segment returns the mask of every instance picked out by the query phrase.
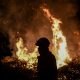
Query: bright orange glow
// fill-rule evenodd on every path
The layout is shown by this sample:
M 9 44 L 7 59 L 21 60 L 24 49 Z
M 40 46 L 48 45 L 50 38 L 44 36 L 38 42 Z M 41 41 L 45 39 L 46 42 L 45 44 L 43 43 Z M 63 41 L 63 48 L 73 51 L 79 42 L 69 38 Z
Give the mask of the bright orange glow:
M 61 21 L 58 19 L 57 19 L 51 15 L 50 11 L 46 8 L 42 7 L 40 8 L 43 10 L 44 14 L 48 19 L 51 23 L 52 26 L 51 27 L 53 33 L 53 37 L 52 42 L 54 45 L 52 48 L 52 52 L 55 56 L 57 61 L 57 68 L 59 68 L 65 65 L 67 65 L 67 62 L 71 61 L 71 59 L 68 53 L 67 45 L 66 38 L 63 34 L 63 33 L 60 29 L 60 23 L 62 23 L 62 21 Z M 36 46 L 34 50 L 32 53 L 28 53 L 28 50 L 25 46 L 24 48 L 23 39 L 20 37 L 18 41 L 16 42 L 16 46 L 18 50 L 17 50 L 16 54 L 19 60 L 24 61 L 26 61 L 28 63 L 26 67 L 30 69 L 34 67 L 33 64 L 37 64 L 37 59 L 38 51 Z
M 28 62 L 27 63 L 26 67 L 30 69 L 33 69 L 34 65 L 33 67 L 34 62 L 36 65 L 37 61 L 37 53 L 38 51 L 36 46 L 34 50 L 32 53 L 28 53 L 28 50 L 25 46 L 24 48 L 23 39 L 20 37 L 16 44 L 17 49 L 18 49 L 16 53 L 17 56 L 19 60 L 24 61 Z
M 57 68 L 59 68 L 65 65 L 67 65 L 67 61 L 71 61 L 71 59 L 68 53 L 67 45 L 66 38 L 63 34 L 61 30 L 60 29 L 60 23 L 62 23 L 62 22 L 51 15 L 48 9 L 44 8 L 42 8 L 44 12 L 46 17 L 48 18 L 52 25 L 51 30 L 52 28 L 53 36 L 52 43 L 54 44 L 54 48 L 53 46 L 52 51 L 56 58 L 57 62 Z

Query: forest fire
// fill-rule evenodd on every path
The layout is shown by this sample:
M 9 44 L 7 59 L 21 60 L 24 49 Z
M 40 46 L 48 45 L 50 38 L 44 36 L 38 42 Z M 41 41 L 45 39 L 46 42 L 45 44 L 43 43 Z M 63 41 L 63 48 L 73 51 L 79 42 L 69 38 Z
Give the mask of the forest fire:
M 44 37 L 48 39 L 50 43 L 49 50 L 51 51 L 52 55 L 54 55 L 56 59 L 57 71 L 56 71 L 58 75 L 57 76 L 57 80 L 80 80 L 80 0 L 0 0 L 0 80 L 36 80 L 39 78 L 38 73 L 39 69 L 37 68 L 39 64 L 38 62 L 39 57 L 38 46 L 35 44 L 39 39 Z M 41 62 L 43 62 L 39 65 L 43 66 L 41 67 L 45 66 L 46 62 L 42 61 L 43 60 L 47 59 L 46 58 L 42 59 Z M 50 66 L 50 64 L 49 62 L 49 66 L 52 71 L 52 69 Z M 46 57 L 47 56 L 42 55 L 42 57 Z M 44 74 L 48 76 L 47 72 Z M 52 62 L 48 60 L 48 57 L 47 60 L 52 63 Z M 49 67 L 47 70 L 44 71 L 47 71 L 48 71 Z M 53 76 L 54 78 L 54 74 L 52 74 Z
M 61 30 L 60 29 L 60 23 L 63 23 L 61 21 L 53 17 L 50 13 L 48 9 L 41 7 L 42 11 L 43 9 L 44 14 L 48 19 L 51 23 L 52 26 L 51 27 L 53 34 L 52 44 L 54 45 L 52 48 L 52 52 L 55 56 L 57 61 L 57 68 L 59 68 L 65 65 L 67 65 L 67 62 L 71 61 L 71 59 L 68 53 L 67 44 L 66 39 Z M 34 50 L 32 53 L 28 53 L 28 49 L 25 47 L 24 47 L 23 43 L 23 39 L 20 37 L 17 42 L 16 45 L 17 49 L 18 49 L 16 53 L 17 56 L 19 60 L 28 62 L 27 68 L 33 68 L 33 64 L 37 64 L 37 59 L 38 51 L 36 46 Z

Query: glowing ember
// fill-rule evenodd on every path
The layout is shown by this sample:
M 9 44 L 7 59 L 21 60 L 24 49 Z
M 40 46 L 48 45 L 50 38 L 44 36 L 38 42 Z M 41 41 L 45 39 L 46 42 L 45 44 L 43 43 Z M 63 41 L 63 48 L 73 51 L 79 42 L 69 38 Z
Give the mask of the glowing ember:
M 53 17 L 50 13 L 48 9 L 42 7 L 43 10 L 46 16 L 49 20 L 51 22 L 52 26 L 51 29 L 52 27 L 53 36 L 52 43 L 54 44 L 54 48 L 53 46 L 52 51 L 56 57 L 57 61 L 57 68 L 59 68 L 65 65 L 67 65 L 67 62 L 71 61 L 71 59 L 68 53 L 67 46 L 66 38 L 65 37 L 60 29 L 60 25 L 58 24 L 63 23 L 61 21 Z

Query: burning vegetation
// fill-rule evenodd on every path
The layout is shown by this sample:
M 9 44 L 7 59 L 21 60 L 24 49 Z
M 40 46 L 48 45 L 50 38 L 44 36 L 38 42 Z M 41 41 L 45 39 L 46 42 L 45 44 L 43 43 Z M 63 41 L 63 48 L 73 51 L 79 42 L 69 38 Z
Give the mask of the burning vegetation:
M 16 55 L 19 60 L 27 62 L 26 68 L 33 69 L 36 65 L 37 67 L 37 55 L 38 51 L 37 50 L 37 46 L 32 53 L 28 53 L 27 50 L 27 49 L 28 48 L 24 47 L 22 38 L 19 38 L 19 39 L 16 44 L 17 50 Z M 34 65 L 35 65 L 35 66 L 34 67 Z
M 67 45 L 66 38 L 63 34 L 61 30 L 60 29 L 60 23 L 63 23 L 61 21 L 51 15 L 48 9 L 44 8 L 43 7 L 43 11 L 46 13 L 46 17 L 48 17 L 49 21 L 53 23 L 51 25 L 53 26 L 51 28 L 53 33 L 53 37 L 52 42 L 54 46 L 53 46 L 52 50 L 53 54 L 56 56 L 57 64 L 58 69 L 59 68 L 65 65 L 67 65 L 67 61 L 71 61 L 71 59 L 68 53 Z
M 34 39 L 35 37 L 33 35 L 35 31 L 36 36 L 37 34 L 38 32 L 38 38 L 43 37 L 46 33 L 47 36 L 47 38 L 49 38 L 51 37 L 50 33 L 49 35 L 47 35 L 48 31 L 47 32 L 48 28 L 47 28 L 48 26 L 50 30 L 51 28 L 52 35 L 51 44 L 53 45 L 50 48 L 51 51 L 56 58 L 58 71 L 58 80 L 79 80 L 80 72 L 79 70 L 80 66 L 80 60 L 77 60 L 80 58 L 73 60 L 72 61 L 72 57 L 69 55 L 71 54 L 75 59 L 75 55 L 78 56 L 78 54 L 74 54 L 72 55 L 71 52 L 72 50 L 72 53 L 75 52 L 79 53 L 80 49 L 79 48 L 77 50 L 76 46 L 75 47 L 76 50 L 74 50 L 73 46 L 75 45 L 77 45 L 80 47 L 80 41 L 79 43 L 80 37 L 79 39 L 80 34 L 78 30 L 73 26 L 75 26 L 74 24 L 70 26 L 74 27 L 71 32 L 73 34 L 74 38 L 72 37 L 74 45 L 72 43 L 70 39 L 72 38 L 70 38 L 72 35 L 66 37 L 63 32 L 61 28 L 61 24 L 65 26 L 66 22 L 65 18 L 64 21 L 60 20 L 60 19 L 55 17 L 55 15 L 52 15 L 49 8 L 45 5 L 39 5 L 39 7 L 38 7 L 41 12 L 37 11 L 35 8 L 36 6 L 34 8 L 31 4 L 28 6 L 33 7 L 31 11 L 35 11 L 33 12 L 41 15 L 39 17 L 37 14 L 36 17 L 37 18 L 37 15 L 42 22 L 42 19 L 44 23 L 46 23 L 41 30 L 39 29 L 37 32 L 37 27 L 33 32 L 31 28 L 32 34 L 31 32 L 27 30 L 25 26 L 31 26 L 31 25 L 26 25 L 25 22 L 26 21 L 21 18 L 25 16 L 19 17 L 24 14 L 21 12 L 20 13 L 20 8 L 18 11 L 19 11 L 18 13 L 16 8 L 17 7 L 10 7 L 11 18 L 10 19 L 9 14 L 4 21 L 1 17 L 0 21 L 2 21 L 3 21 L 4 27 L 5 26 L 12 26 L 12 30 L 11 28 L 9 32 L 8 32 L 12 40 L 12 46 L 14 43 L 17 50 L 13 51 L 13 55 L 16 55 L 10 57 L 8 56 L 1 60 L 2 64 L 6 64 L 5 65 L 7 68 L 5 70 L 8 68 L 11 73 L 14 78 L 13 74 L 14 73 L 17 71 L 16 75 L 17 74 L 23 75 L 23 77 L 26 76 L 26 74 L 28 78 L 28 75 L 30 79 L 28 80 L 33 80 L 34 76 L 35 78 L 36 76 L 35 72 L 37 71 L 37 64 L 38 62 L 37 57 L 39 56 L 38 51 L 38 46 L 35 46 L 33 51 L 31 52 L 28 51 L 28 47 L 25 46 L 24 42 L 26 40 L 33 37 L 34 40 L 33 41 L 37 39 Z M 31 22 L 31 17 L 28 20 L 26 17 L 28 23 L 30 24 L 30 23 L 34 26 L 35 26 L 34 22 Z M 14 32 L 14 26 L 12 25 L 15 20 L 17 28 L 16 27 Z M 41 23 L 37 22 L 36 25 L 40 27 L 43 25 Z M 12 13 L 16 14 L 19 19 L 19 20 L 12 17 L 12 16 L 16 16 Z M 21 34 L 22 35 L 17 34 L 20 36 L 14 39 L 14 37 L 15 37 L 17 32 Z M 26 37 L 24 41 L 24 38 L 24 33 L 26 33 L 27 38 Z M 34 18 L 32 19 L 35 21 L 39 21 L 39 20 Z M 73 8 L 72 5 L 70 5 L 67 7 Z M 23 12 L 25 13 L 25 8 L 23 8 Z M 73 9 L 72 13 L 75 14 L 75 12 Z M 44 15 L 43 18 L 40 18 L 43 14 Z M 70 45 L 73 45 L 69 48 L 67 47 Z M 13 3 L 13 1 L 12 1 L 10 5 L 14 4 Z M 23 26 L 24 29 L 20 28 Z M 18 80 L 23 80 L 23 78 L 22 79 L 18 78 L 20 79 Z M 32 14 L 29 15 L 32 16 L 34 15 Z M 20 24 L 20 22 L 24 22 L 23 23 Z M 27 28 L 30 30 L 30 28 L 28 27 Z M 66 33 L 66 30 L 64 29 L 65 30 L 64 32 Z M 47 19 L 43 19 L 44 17 Z M 48 21 L 49 23 L 48 25 L 47 23 Z M 30 27 L 33 28 L 34 30 L 34 27 Z M 18 15 L 19 13 L 21 14 L 19 15 Z M 76 40 L 74 39 L 75 37 L 76 39 Z M 78 43 L 78 44 L 75 43 L 79 42 Z M 26 3 L 24 6 L 25 7 Z M 12 72 L 10 71 L 13 71 L 13 73 Z M 0 14 L 1 16 L 1 12 Z M 30 43 L 29 45 L 31 45 Z M 67 50 L 69 49 L 71 50 Z M 70 53 L 68 52 L 70 51 Z M 24 26 L 23 24 L 24 23 Z M 9 49 L 9 46 L 8 47 Z M 25 80 L 26 78 L 24 79 Z
M 61 21 L 52 16 L 47 8 L 43 7 L 40 8 L 42 9 L 45 16 L 45 17 L 49 18 L 48 19 L 51 23 L 51 27 L 53 34 L 52 44 L 55 45 L 51 47 L 53 48 L 51 49 L 53 54 L 55 55 L 57 62 L 57 68 L 59 68 L 63 66 L 68 64 L 71 60 L 71 59 L 68 53 L 67 44 L 66 37 L 65 37 L 60 29 L 60 23 L 63 23 Z M 24 40 L 20 37 L 17 41 L 16 43 L 17 51 L 16 53 L 17 57 L 19 60 L 28 62 L 27 66 L 25 67 L 29 68 L 33 68 L 33 64 L 36 64 L 37 67 L 37 61 L 38 51 L 36 46 L 34 50 L 32 53 L 28 53 L 28 49 L 24 46 L 23 41 Z

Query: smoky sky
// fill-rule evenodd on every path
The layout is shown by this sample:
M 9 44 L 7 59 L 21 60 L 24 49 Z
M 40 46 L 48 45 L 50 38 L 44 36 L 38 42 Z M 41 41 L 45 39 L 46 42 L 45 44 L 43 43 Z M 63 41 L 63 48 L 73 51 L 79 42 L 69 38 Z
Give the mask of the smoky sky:
M 69 50 L 70 55 L 71 54 L 74 54 L 73 57 L 77 55 L 79 55 L 80 48 L 79 50 L 80 44 L 80 37 L 79 39 L 80 33 L 80 9 L 79 4 L 80 6 L 80 0 L 0 0 L 0 30 L 5 32 L 9 33 L 12 44 L 13 43 L 16 41 L 14 39 L 17 34 L 18 31 L 19 33 L 19 37 L 20 35 L 23 39 L 25 43 L 26 41 L 26 46 L 31 49 L 34 45 L 33 44 L 36 40 L 36 39 L 44 36 L 50 39 L 51 42 L 52 36 L 51 25 L 48 19 L 45 17 L 40 9 L 40 6 L 43 6 L 41 5 L 46 4 L 50 11 L 52 15 L 56 18 L 60 19 L 62 22 L 61 26 L 61 30 L 62 30 L 65 37 L 66 37 Z

